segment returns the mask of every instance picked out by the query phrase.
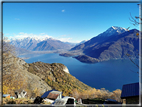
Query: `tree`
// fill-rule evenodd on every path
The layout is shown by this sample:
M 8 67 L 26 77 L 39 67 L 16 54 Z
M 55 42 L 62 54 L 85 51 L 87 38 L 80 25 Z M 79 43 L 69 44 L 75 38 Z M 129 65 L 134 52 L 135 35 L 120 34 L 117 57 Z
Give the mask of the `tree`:
M 18 67 L 17 62 L 18 58 L 16 58 L 15 48 L 14 46 L 10 44 L 10 42 L 7 37 L 4 37 L 2 41 L 2 61 L 3 77 L 3 93 L 6 94 L 10 94 L 14 95 L 14 91 L 17 90 L 19 90 L 21 88 L 26 88 L 25 80 L 26 81 L 23 77 L 22 79 L 23 75 L 19 73 L 18 73 L 20 69 Z
M 138 16 L 133 17 L 130 12 L 130 18 L 129 19 L 135 27 L 136 26 L 137 26 L 142 24 L 142 19 L 141 14 Z M 130 54 L 126 54 L 127 57 L 128 55 L 128 57 L 133 64 L 139 69 L 142 70 L 142 67 L 141 69 L 138 63 L 137 63 L 132 59 Z M 141 41 L 141 31 L 138 33 L 136 33 L 136 35 Z M 141 8 L 141 4 L 137 4 L 139 8 L 139 10 L 142 10 Z M 138 54 L 141 60 L 141 54 L 138 53 Z M 139 72 L 132 71 L 134 72 L 139 74 Z M 130 28 L 129 26 L 128 30 Z M 141 45 L 141 44 L 140 43 L 140 45 Z M 140 53 L 141 53 L 141 52 L 140 51 Z
M 72 96 L 76 98 L 77 100 L 79 97 L 79 93 L 77 89 L 75 89 L 77 88 L 73 89 Z
M 141 20 L 142 22 L 141 13 L 139 16 L 135 16 L 135 19 L 131 14 L 130 12 L 130 17 L 132 17 L 128 19 L 132 22 L 132 23 L 134 26 L 138 26 L 138 25 L 142 24 Z M 138 5 L 140 10 L 142 10 L 141 8 L 141 4 L 136 4 Z
M 2 50 L 3 48 L 2 52 L 4 55 L 7 54 L 11 54 L 15 56 L 16 56 L 15 47 L 14 46 L 10 44 L 10 39 L 9 41 L 8 37 L 4 37 L 2 41 Z

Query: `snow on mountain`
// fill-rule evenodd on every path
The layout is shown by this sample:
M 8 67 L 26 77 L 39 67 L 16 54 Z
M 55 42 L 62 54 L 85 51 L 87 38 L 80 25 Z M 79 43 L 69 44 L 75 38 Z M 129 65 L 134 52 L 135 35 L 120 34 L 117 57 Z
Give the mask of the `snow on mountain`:
M 120 27 L 113 26 L 107 29 L 107 30 L 102 33 L 101 33 L 98 35 L 83 43 L 76 46 L 71 49 L 72 50 L 84 50 L 86 48 L 95 46 L 97 44 L 102 42 L 106 40 L 112 36 L 116 36 L 120 34 L 125 32 L 126 30 L 127 32 L 127 29 Z
M 16 38 L 14 37 L 9 40 L 17 40 L 21 41 L 26 39 L 27 40 L 31 40 L 42 41 L 50 38 L 48 37 L 44 36 L 46 37 L 40 37 L 42 36 L 38 37 L 37 36 L 35 37 L 26 37 Z
M 87 42 L 89 40 L 84 40 L 79 43 L 81 44 Z
M 126 29 L 121 27 L 113 26 L 111 27 L 104 32 L 98 35 L 99 36 L 106 36 L 117 35 L 129 30 Z
M 100 61 L 104 61 L 112 59 L 117 59 L 128 58 L 127 54 L 131 54 L 129 55 L 134 58 L 139 58 L 138 52 L 139 50 L 139 38 L 135 35 L 140 32 L 136 29 L 134 29 L 127 31 L 126 29 L 119 27 L 110 27 L 110 28 L 98 36 L 92 38 L 88 41 L 83 44 L 81 44 L 72 48 L 69 52 L 70 53 L 63 53 L 62 56 L 72 56 L 76 55 L 78 57 L 74 57 L 77 59 L 82 62 L 88 63 L 92 62 L 92 63 Z M 80 55 L 81 53 L 85 55 Z
M 84 43 L 88 41 L 89 40 L 85 40 L 81 41 L 81 42 L 76 44 L 76 46 Z
M 49 39 L 49 37 L 29 37 L 15 38 L 14 37 L 10 39 L 12 45 L 15 45 L 16 47 L 25 48 L 27 49 L 31 47 L 34 47 L 36 46 L 36 44 L 42 41 Z M 32 46 L 32 45 L 33 45 L 34 46 Z
M 31 34 L 31 36 L 29 33 L 29 35 L 25 33 L 24 34 L 23 36 L 19 35 L 16 37 L 11 38 L 11 42 L 9 42 L 13 45 L 14 45 L 19 48 L 22 48 L 30 50 L 42 50 L 40 49 L 45 50 L 49 49 L 51 50 L 56 49 L 60 49 L 65 48 L 70 49 L 68 48 L 75 46 L 73 45 L 72 45 L 68 43 L 68 44 L 59 40 L 52 38 L 49 36 L 48 35 L 42 36 L 39 35 L 39 36 Z M 93 46 L 98 43 L 105 40 L 106 39 L 110 36 L 115 35 L 121 34 L 122 33 L 128 30 L 125 29 L 125 28 L 113 26 L 111 27 L 104 32 L 95 37 L 88 41 L 83 41 L 80 43 L 79 44 L 80 48 L 79 49 L 84 47 L 86 45 L 87 46 Z M 85 45 L 83 45 L 84 44 L 85 42 Z
M 73 47 L 72 45 L 68 44 L 65 43 L 59 40 L 53 38 L 45 37 L 39 37 L 41 38 L 37 37 L 25 37 L 21 38 L 11 38 L 10 44 L 11 43 L 13 45 L 18 48 L 22 48 L 33 51 L 42 51 L 49 50 L 64 49 L 69 49 Z
M 27 37 L 23 38 L 16 38 L 18 39 L 14 38 L 15 39 L 11 38 L 10 42 L 11 41 L 10 43 L 15 46 L 19 48 L 31 49 L 36 46 L 36 44 L 40 42 L 41 40 L 38 39 L 33 37 Z

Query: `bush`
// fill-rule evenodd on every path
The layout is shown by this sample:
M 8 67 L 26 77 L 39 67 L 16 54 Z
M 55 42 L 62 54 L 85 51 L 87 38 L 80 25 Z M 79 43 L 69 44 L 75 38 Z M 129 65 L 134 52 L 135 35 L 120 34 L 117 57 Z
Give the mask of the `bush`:
M 7 98 L 3 98 L 3 104 L 33 104 L 33 101 L 29 99 L 24 98 L 18 99 L 13 99 Z

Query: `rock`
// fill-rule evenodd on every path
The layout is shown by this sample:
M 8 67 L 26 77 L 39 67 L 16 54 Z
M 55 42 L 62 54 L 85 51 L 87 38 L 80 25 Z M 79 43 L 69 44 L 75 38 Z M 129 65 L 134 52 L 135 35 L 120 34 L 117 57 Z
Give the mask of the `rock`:
M 63 70 L 64 72 L 69 73 L 69 71 L 67 67 L 65 66 L 64 65 Z
M 27 93 L 27 92 L 23 90 L 21 93 L 17 92 L 15 92 L 16 97 L 19 98 L 25 98 L 25 96 Z

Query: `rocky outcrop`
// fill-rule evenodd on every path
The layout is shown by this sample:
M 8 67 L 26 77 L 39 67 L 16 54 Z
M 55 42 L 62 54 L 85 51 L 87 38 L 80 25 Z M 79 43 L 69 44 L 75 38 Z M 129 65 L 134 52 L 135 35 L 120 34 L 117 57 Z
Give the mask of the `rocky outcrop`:
M 69 71 L 67 67 L 65 66 L 64 65 L 63 70 L 64 72 L 69 73 Z

